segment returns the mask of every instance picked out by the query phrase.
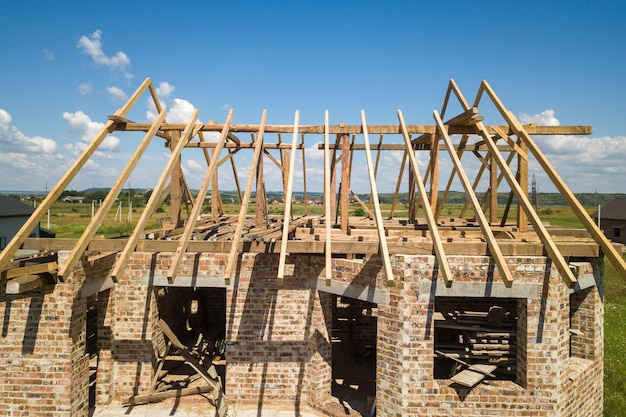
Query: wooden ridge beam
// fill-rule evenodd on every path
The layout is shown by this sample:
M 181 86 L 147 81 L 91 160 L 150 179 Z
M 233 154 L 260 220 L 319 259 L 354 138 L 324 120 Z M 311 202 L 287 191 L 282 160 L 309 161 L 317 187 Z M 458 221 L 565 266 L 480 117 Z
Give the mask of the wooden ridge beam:
M 523 125 L 529 134 L 542 135 L 588 135 L 593 132 L 592 127 L 587 125 L 559 126 L 538 126 L 534 124 Z M 340 125 L 329 125 L 329 134 L 363 134 L 362 125 Z M 401 127 L 397 125 L 370 125 L 367 133 L 374 134 L 401 134 Z M 409 134 L 434 134 L 436 130 L 436 125 L 406 125 Z M 121 131 L 147 131 L 151 125 L 147 123 L 136 123 L 128 122 L 116 127 Z M 231 132 L 238 133 L 252 133 L 258 131 L 259 126 L 255 124 L 231 124 Z M 292 133 L 294 125 L 266 125 L 265 133 Z M 300 125 L 299 132 L 305 134 L 324 134 L 324 125 Z M 455 134 L 474 133 L 475 131 L 472 126 L 451 126 L 448 134 Z M 219 124 L 208 124 L 199 124 L 200 131 L 209 131 L 220 132 L 223 126 Z M 184 124 L 169 124 L 162 125 L 161 132 L 176 130 L 180 131 L 184 129 Z M 509 134 L 513 134 L 509 126 L 500 126 Z M 491 134 L 495 133 L 487 125 L 487 129 Z

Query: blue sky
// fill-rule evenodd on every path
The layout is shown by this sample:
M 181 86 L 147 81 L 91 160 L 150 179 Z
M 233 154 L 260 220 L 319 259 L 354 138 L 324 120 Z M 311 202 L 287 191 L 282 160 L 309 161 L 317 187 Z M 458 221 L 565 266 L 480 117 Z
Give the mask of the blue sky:
M 4 190 L 50 190 L 97 131 L 147 76 L 153 80 L 172 119 L 186 120 L 192 108 L 199 108 L 200 121 L 224 121 L 229 109 L 234 109 L 234 123 L 259 123 L 263 109 L 268 109 L 268 124 L 293 123 L 295 110 L 299 110 L 301 124 L 323 124 L 325 110 L 329 110 L 331 123 L 359 124 L 361 109 L 365 109 L 368 124 L 397 124 L 396 109 L 401 109 L 408 124 L 433 124 L 432 111 L 440 110 L 449 79 L 454 78 L 468 99 L 473 100 L 482 78 L 487 80 L 508 108 L 524 122 L 569 125 L 593 125 L 594 134 L 580 137 L 534 137 L 573 192 L 626 192 L 626 1 L 586 2 L 384 1 L 194 2 L 139 2 L 18 1 L 5 3 L 0 19 L 0 172 Z M 69 188 L 111 187 L 141 137 L 118 134 L 108 140 Z M 167 156 L 160 140 L 156 139 L 131 179 L 131 187 L 153 188 Z M 321 158 L 313 150 L 320 138 L 307 138 L 308 191 L 321 191 Z M 199 187 L 206 165 L 200 152 L 184 151 L 183 164 L 190 186 Z M 382 161 L 378 191 L 393 191 L 400 154 L 389 153 Z M 531 162 L 530 172 L 536 174 L 539 191 L 555 191 L 547 177 Z M 138 103 L 130 119 L 142 122 L 150 119 L 147 100 Z M 359 163 L 352 180 L 355 192 L 369 191 Z M 245 180 L 251 151 L 237 160 L 241 182 Z M 280 189 L 278 174 L 269 170 L 267 189 Z M 233 189 L 232 174 L 221 172 L 220 188 Z M 488 123 L 500 123 L 489 108 L 482 109 Z M 479 163 L 468 160 L 468 171 L 476 170 Z

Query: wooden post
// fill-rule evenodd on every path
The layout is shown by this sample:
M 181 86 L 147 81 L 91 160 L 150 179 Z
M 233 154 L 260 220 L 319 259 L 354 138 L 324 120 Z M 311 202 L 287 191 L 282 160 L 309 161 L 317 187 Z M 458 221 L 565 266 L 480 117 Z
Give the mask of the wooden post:
M 330 286 L 332 282 L 332 273 L 331 269 L 332 265 L 331 234 L 331 213 L 332 209 L 331 204 L 331 168 L 329 146 L 329 113 L 326 109 L 325 114 L 324 152 L 324 202 L 325 224 L 325 271 L 326 285 Z
M 498 212 L 497 214 L 498 206 L 498 175 L 497 164 L 494 159 L 495 158 L 490 158 L 490 204 L 489 208 L 490 220 L 490 224 L 494 225 L 498 223 Z
M 521 155 L 518 155 L 518 181 L 520 185 L 522 193 L 526 196 L 528 196 L 528 160 Z M 528 230 L 528 219 L 518 200 L 517 219 L 517 226 L 520 232 L 524 232 Z M 523 141 L 519 144 L 525 155 L 529 149 Z
M 350 188 L 350 141 L 349 143 L 350 137 L 348 134 L 341 135 L 341 147 L 342 151 L 341 158 L 341 192 L 340 196 L 341 216 L 341 229 L 344 233 L 348 233 L 349 223 L 349 212 Z
M 175 163 L 171 174 L 169 192 L 170 190 L 170 222 L 176 227 L 180 227 L 181 215 L 180 216 L 181 200 L 181 189 L 180 182 L 182 174 L 181 161 L 179 156 Z M 172 153 L 177 146 L 180 139 L 180 131 L 172 131 L 171 133 L 170 150 Z

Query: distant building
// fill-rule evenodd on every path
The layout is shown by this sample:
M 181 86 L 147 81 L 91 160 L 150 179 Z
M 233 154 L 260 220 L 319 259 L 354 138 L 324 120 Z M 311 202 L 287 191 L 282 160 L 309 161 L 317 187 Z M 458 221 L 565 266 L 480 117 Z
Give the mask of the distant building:
M 13 198 L 5 195 L 0 195 L 0 250 L 4 249 L 7 244 L 15 235 L 28 219 L 35 209 L 31 206 Z M 54 233 L 41 228 L 39 223 L 30 234 L 31 237 L 54 237 Z
M 591 214 L 591 217 L 598 223 L 598 217 L 600 217 L 600 229 L 602 230 L 606 237 L 615 242 L 626 244 L 626 198 L 620 198 L 612 201 L 600 208 L 600 210 Z
M 82 196 L 67 196 L 62 199 L 62 201 L 66 202 L 75 203 L 73 202 L 83 203 L 84 199 L 84 197 Z

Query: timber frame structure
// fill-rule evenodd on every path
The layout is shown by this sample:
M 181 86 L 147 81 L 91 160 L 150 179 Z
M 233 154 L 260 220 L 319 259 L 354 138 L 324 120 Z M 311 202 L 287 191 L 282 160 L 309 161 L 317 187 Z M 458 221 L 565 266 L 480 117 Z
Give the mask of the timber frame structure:
M 298 110 L 291 125 L 268 125 L 265 110 L 258 124 L 235 124 L 232 109 L 223 123 L 199 122 L 197 108 L 186 124 L 169 123 L 150 79 L 146 79 L 123 107 L 117 110 L 0 255 L 0 269 L 6 294 L 15 297 L 52 286 L 72 285 L 77 299 L 85 299 L 126 287 L 131 276 L 145 288 L 228 288 L 232 308 L 245 271 L 246 256 L 267 255 L 277 264 L 271 267 L 276 291 L 294 286 L 289 277 L 297 274 L 299 256 L 320 258 L 320 269 L 307 277 L 308 287 L 323 293 L 346 295 L 381 305 L 392 305 L 395 288 L 401 288 L 405 269 L 399 263 L 413 256 L 430 258 L 431 281 L 445 284 L 438 293 L 452 294 L 466 280 L 455 265 L 459 257 L 487 259 L 485 281 L 507 292 L 525 285 L 524 277 L 515 273 L 521 257 L 546 259 L 546 274 L 557 277 L 565 291 L 578 292 L 599 285 L 597 281 L 581 283 L 576 261 L 606 257 L 626 279 L 626 265 L 618 249 L 605 237 L 532 139 L 536 135 L 590 135 L 591 126 L 540 126 L 520 123 L 487 82 L 483 80 L 471 105 L 451 79 L 440 111 L 433 111 L 431 125 L 406 124 L 401 110 L 397 110 L 397 124 L 369 125 L 362 110 L 360 125 L 330 125 L 328 111 L 320 125 L 300 125 Z M 97 212 L 79 239 L 32 239 L 29 234 L 109 134 L 144 131 L 144 137 Z M 158 136 L 172 152 L 131 235 L 116 239 L 96 239 L 96 233 L 151 141 Z M 528 174 L 529 157 L 537 161 L 581 222 L 585 230 L 554 228 L 544 224 L 529 199 Z M 324 216 L 307 215 L 305 137 L 323 137 L 324 171 Z M 391 212 L 383 214 L 379 201 L 376 179 L 381 156 L 384 151 L 403 151 Z M 269 160 L 282 171 L 284 206 L 283 215 L 271 215 L 267 208 L 263 165 Z M 238 215 L 225 215 L 219 195 L 218 169 L 232 167 L 242 208 Z M 181 152 L 196 147 L 206 161 L 207 169 L 198 192 L 191 193 L 181 167 Z M 337 261 L 375 258 L 374 281 L 366 284 L 338 279 Z M 363 203 L 350 187 L 353 154 L 365 152 L 371 200 Z M 304 175 L 305 215 L 292 215 L 295 166 L 300 152 Z M 454 180 L 461 183 L 467 201 L 459 219 L 442 216 Z M 126 119 L 131 108 L 148 93 L 159 115 L 151 124 Z M 234 155 L 248 150 L 253 153 L 244 189 L 239 184 Z M 160 230 L 146 230 L 146 225 L 169 195 L 169 220 Z M 478 108 L 486 101 L 499 113 L 505 125 L 487 125 Z M 381 386 L 377 388 L 378 415 L 393 415 L 395 401 L 381 398 Z M 21 248 L 41 251 L 41 260 L 25 263 L 15 256 Z M 477 176 L 470 179 L 462 162 L 475 156 L 481 163 Z M 408 215 L 398 219 L 398 195 L 408 192 Z M 220 258 L 216 265 L 204 270 L 201 260 L 205 253 Z M 88 270 L 97 260 L 106 260 L 108 266 L 93 277 Z M 367 216 L 350 217 L 350 202 L 356 200 Z M 447 154 L 454 168 L 442 173 L 441 154 Z M 429 155 L 429 165 L 420 167 L 415 154 L 421 152 Z M 498 201 L 498 191 L 510 194 L 503 211 Z M 137 394 L 120 388 L 113 398 Z M 401 189 L 404 172 L 408 171 L 408 190 Z M 322 401 L 312 391 L 307 398 L 310 403 Z M 211 196 L 209 214 L 204 214 L 209 188 Z M 217 141 L 206 141 L 207 133 L 219 134 Z M 248 214 L 254 191 L 254 214 Z M 477 190 L 482 183 L 489 184 L 485 192 Z M 449 115 L 452 107 L 460 108 L 460 113 Z M 80 415 L 83 411 L 72 408 L 72 414 Z M 291 142 L 283 142 L 283 135 L 291 137 Z M 244 398 L 244 388 L 235 395 Z M 236 336 L 226 335 L 235 344 Z

